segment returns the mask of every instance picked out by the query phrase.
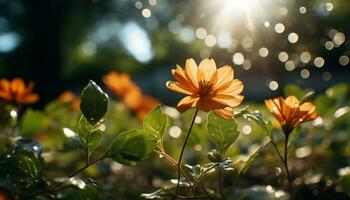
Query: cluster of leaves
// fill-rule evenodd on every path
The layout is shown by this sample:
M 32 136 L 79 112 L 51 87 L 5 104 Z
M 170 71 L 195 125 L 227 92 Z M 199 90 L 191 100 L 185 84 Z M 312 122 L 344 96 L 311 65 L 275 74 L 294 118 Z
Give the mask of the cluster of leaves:
M 180 198 L 215 199 L 290 199 L 290 195 L 284 189 L 284 173 L 275 150 L 280 148 L 283 140 L 279 125 L 263 116 L 270 116 L 261 104 L 251 104 L 236 111 L 234 119 L 225 120 L 213 113 L 198 113 L 185 153 L 183 165 L 178 165 L 178 158 L 193 110 L 179 115 L 173 108 L 159 105 L 149 113 L 141 124 L 120 104 L 111 100 L 96 83 L 91 80 L 81 93 L 80 112 L 71 110 L 69 105 L 55 101 L 47 105 L 43 111 L 28 109 L 17 118 L 18 109 L 10 106 L 2 107 L 0 147 L 0 196 L 3 192 L 8 198 L 21 199 L 113 199 L 117 196 L 121 199 L 136 199 L 140 197 L 147 199 L 169 199 Z M 350 111 L 347 85 L 339 84 L 314 98 L 320 118 L 296 130 L 292 135 L 290 147 L 290 165 L 295 185 L 295 198 L 300 199 L 348 199 L 350 194 L 350 170 L 348 159 L 350 155 L 349 137 Z M 313 98 L 311 90 L 303 90 L 293 84 L 285 88 L 285 95 L 294 95 L 301 99 Z M 182 133 L 177 137 L 168 134 L 174 127 Z M 242 134 L 241 129 L 250 126 L 250 132 Z M 177 167 L 181 173 L 180 182 L 176 179 Z M 143 193 L 157 188 L 155 192 Z M 153 152 L 159 156 L 151 156 Z

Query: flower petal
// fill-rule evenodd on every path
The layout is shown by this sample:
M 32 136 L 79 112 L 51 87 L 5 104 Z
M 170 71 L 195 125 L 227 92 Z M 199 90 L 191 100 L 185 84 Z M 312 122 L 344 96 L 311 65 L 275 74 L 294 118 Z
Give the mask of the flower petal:
M 245 96 L 238 95 L 234 97 L 227 95 L 217 95 L 214 97 L 212 97 L 212 100 L 219 103 L 223 104 L 230 107 L 235 107 L 239 105 L 243 101 L 244 97 Z
M 181 93 L 188 95 L 193 95 L 193 93 L 189 87 L 181 84 L 177 82 L 169 81 L 166 82 L 166 87 L 171 90 L 176 92 Z
M 217 94 L 228 95 L 232 96 L 233 97 L 238 95 L 242 92 L 244 87 L 243 83 L 239 80 L 238 79 L 234 79 L 225 84 L 225 86 L 223 86 L 219 89 L 217 90 Z
M 234 76 L 234 72 L 231 66 L 225 65 L 227 66 L 220 67 L 217 71 L 217 81 L 215 85 L 216 88 L 220 88 L 222 86 L 226 83 L 232 81 Z
M 23 80 L 19 78 L 14 78 L 11 83 L 11 88 L 12 92 L 18 94 L 22 94 L 25 90 L 25 84 Z
M 192 92 L 195 92 L 197 89 L 196 85 L 194 85 L 192 80 L 189 80 L 187 77 L 189 76 L 186 76 L 186 73 L 178 64 L 175 70 L 174 68 L 172 71 L 172 73 L 174 77 L 180 84 L 188 86 L 188 88 L 192 90 Z
M 213 111 L 218 114 L 220 116 L 225 119 L 231 119 L 233 116 L 234 115 L 233 110 L 231 107 L 227 107 L 223 109 L 217 109 Z
M 190 81 L 197 89 L 198 87 L 198 81 L 197 77 L 198 69 L 197 65 L 193 59 L 191 58 L 192 59 L 187 59 L 186 61 L 185 72 L 186 70 L 187 80 Z
M 190 108 L 195 107 L 199 99 L 198 97 L 187 96 L 185 97 L 178 103 L 177 108 L 180 112 L 183 112 Z
M 217 78 L 216 74 L 217 68 L 214 60 L 212 59 L 205 59 L 199 64 L 198 71 L 198 81 L 203 82 L 209 82 L 213 83 L 217 81 L 215 79 Z

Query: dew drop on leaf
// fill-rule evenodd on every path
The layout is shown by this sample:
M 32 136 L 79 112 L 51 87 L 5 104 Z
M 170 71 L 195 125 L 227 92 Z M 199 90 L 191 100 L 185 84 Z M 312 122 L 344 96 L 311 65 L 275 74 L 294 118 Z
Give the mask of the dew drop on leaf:
M 159 154 L 159 158 L 161 158 L 161 159 L 165 156 L 163 154 Z

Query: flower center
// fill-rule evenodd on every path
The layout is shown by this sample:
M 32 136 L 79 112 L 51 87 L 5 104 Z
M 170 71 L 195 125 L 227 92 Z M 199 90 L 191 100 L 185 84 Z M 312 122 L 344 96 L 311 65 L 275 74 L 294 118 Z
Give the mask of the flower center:
M 210 93 L 212 88 L 213 84 L 208 81 L 200 81 L 199 84 L 199 93 L 200 97 L 205 97 L 209 96 Z

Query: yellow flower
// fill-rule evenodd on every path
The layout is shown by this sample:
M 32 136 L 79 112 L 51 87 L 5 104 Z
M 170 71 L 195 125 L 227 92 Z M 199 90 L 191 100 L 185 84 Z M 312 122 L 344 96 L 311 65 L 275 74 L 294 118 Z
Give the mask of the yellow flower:
M 172 73 L 177 82 L 169 81 L 165 84 L 170 90 L 187 95 L 178 103 L 177 107 L 180 112 L 183 112 L 188 109 L 195 107 L 206 112 L 211 111 L 215 112 L 224 118 L 233 118 L 233 108 L 239 105 L 242 101 L 244 97 L 240 94 L 243 90 L 243 83 L 239 80 L 234 78 L 234 73 L 233 68 L 227 65 L 217 69 L 214 59 L 204 59 L 198 66 L 193 59 L 187 59 L 185 69 L 184 69 L 177 65 L 176 69 L 172 69 Z
M 282 97 L 277 97 L 279 98 L 265 100 L 265 104 L 274 117 L 279 121 L 284 132 L 288 134 L 295 128 L 299 125 L 304 122 L 311 121 L 317 118 L 318 114 L 315 111 L 315 106 L 312 102 L 307 102 L 300 104 L 300 101 L 294 96 L 290 96 L 285 99 Z
M 2 99 L 8 102 L 10 102 L 20 104 L 31 104 L 36 103 L 39 99 L 39 95 L 34 93 L 32 93 L 32 91 L 34 87 L 34 82 L 30 82 L 27 87 L 24 82 L 21 78 L 15 78 L 11 81 L 10 81 L 6 79 L 1 79 L 0 82 L 0 99 Z

